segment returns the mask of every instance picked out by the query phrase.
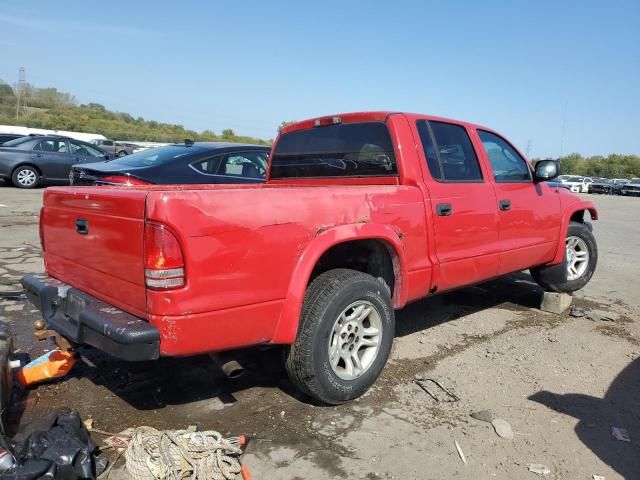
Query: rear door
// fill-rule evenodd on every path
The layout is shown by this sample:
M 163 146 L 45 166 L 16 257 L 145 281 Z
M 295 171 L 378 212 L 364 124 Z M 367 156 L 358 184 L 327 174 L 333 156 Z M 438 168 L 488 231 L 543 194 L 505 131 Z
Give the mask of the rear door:
M 561 220 L 560 199 L 556 188 L 551 187 L 544 183 L 534 183 L 530 167 L 522 155 L 507 141 L 496 133 L 483 130 L 476 130 L 483 147 L 483 154 L 487 159 L 486 163 L 491 166 L 500 218 L 500 247 L 501 255 L 499 273 L 505 274 L 548 262 L 554 257 L 559 239 Z
M 492 183 L 486 179 L 487 175 L 480 163 L 466 127 L 462 125 L 424 119 L 416 122 L 417 133 L 423 146 L 419 151 L 430 200 L 425 203 L 433 209 L 432 215 L 435 238 L 435 250 L 439 264 L 439 274 L 436 280 L 438 290 L 441 291 L 488 279 L 497 275 L 499 254 L 498 243 L 498 210 Z
M 65 139 L 55 138 L 40 141 L 35 146 L 31 154 L 33 162 L 39 167 L 45 178 L 58 181 L 63 181 L 68 180 L 69 174 L 71 167 L 74 162 L 69 150 L 69 145 Z

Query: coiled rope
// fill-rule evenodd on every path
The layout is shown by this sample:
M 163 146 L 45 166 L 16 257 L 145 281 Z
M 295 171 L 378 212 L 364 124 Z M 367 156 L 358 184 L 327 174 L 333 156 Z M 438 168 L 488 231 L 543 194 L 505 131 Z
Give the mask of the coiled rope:
M 169 431 L 160 431 L 150 427 L 144 426 L 135 429 L 125 452 L 126 470 L 130 478 L 136 480 L 182 480 L 186 478 L 193 480 L 233 480 L 242 469 L 238 458 L 242 451 L 238 443 L 224 438 L 220 433 L 213 431 L 194 432 L 185 430 Z

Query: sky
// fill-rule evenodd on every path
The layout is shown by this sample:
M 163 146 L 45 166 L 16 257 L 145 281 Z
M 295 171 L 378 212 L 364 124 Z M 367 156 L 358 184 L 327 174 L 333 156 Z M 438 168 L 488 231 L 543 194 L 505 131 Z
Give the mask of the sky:
M 0 0 L 0 79 L 14 84 L 21 66 L 26 69 L 27 81 L 39 87 L 53 87 L 74 94 L 80 103 L 98 102 L 110 109 L 198 130 L 211 129 L 218 134 L 228 127 L 241 134 L 274 139 L 280 122 L 351 111 L 386 110 L 417 112 L 470 121 L 498 130 L 530 157 L 551 158 L 576 151 L 584 155 L 640 154 L 640 1 L 518 1 L 443 1 L 427 0 L 347 1 L 190 1 L 170 2 L 118 0 L 96 1 Z

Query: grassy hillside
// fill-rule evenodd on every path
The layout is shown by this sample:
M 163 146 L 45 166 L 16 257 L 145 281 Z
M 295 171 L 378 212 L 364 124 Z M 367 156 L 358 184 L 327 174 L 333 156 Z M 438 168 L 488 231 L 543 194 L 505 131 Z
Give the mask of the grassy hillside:
M 78 104 L 73 96 L 53 88 L 37 88 L 27 85 L 27 102 L 30 108 L 27 116 L 16 120 L 16 96 L 13 88 L 0 80 L 0 124 L 26 126 L 26 127 L 98 133 L 112 139 L 167 142 L 182 141 L 187 138 L 197 141 L 220 141 L 243 142 L 261 144 L 270 144 L 270 141 L 235 134 L 232 129 L 225 129 L 219 135 L 210 130 L 199 132 L 186 129 L 181 125 L 168 124 L 133 116 L 127 113 L 111 111 L 99 103 Z

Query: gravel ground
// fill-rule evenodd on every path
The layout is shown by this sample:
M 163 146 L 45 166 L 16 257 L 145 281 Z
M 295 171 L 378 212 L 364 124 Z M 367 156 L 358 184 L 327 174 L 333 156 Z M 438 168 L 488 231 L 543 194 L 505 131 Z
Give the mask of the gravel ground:
M 380 379 L 366 396 L 345 406 L 327 407 L 313 405 L 294 391 L 283 372 L 278 351 L 253 349 L 241 353 L 249 373 L 235 383 L 222 378 L 207 358 L 169 359 L 149 363 L 127 364 L 90 349 L 82 349 L 82 359 L 68 378 L 27 391 L 18 390 L 10 417 L 14 429 L 60 406 L 69 406 L 94 419 L 94 428 L 115 432 L 131 426 L 150 425 L 158 428 L 179 429 L 195 423 L 230 434 L 256 434 L 243 458 L 256 479 L 422 479 L 537 478 L 527 467 L 531 464 L 545 464 L 550 471 L 544 479 L 591 479 L 594 473 L 608 479 L 640 479 L 640 347 L 638 269 L 640 262 L 640 224 L 636 219 L 640 198 L 595 196 L 601 219 L 594 228 L 600 251 L 600 264 L 591 284 L 574 296 L 574 304 L 589 314 L 585 317 L 557 316 L 537 310 L 542 292 L 525 273 L 415 303 L 397 313 L 397 333 L 392 359 Z M 10 299 L 22 274 L 43 271 L 36 224 L 43 190 L 25 191 L 0 186 L 0 317 L 12 325 L 19 348 L 35 356 L 51 346 L 33 341 L 32 324 L 40 315 L 23 301 Z M 435 379 L 460 400 L 436 402 L 415 383 L 415 376 Z M 499 438 L 491 424 L 472 418 L 469 414 L 483 410 L 510 423 L 513 439 Z M 632 442 L 616 441 L 611 434 L 611 426 L 627 428 Z M 465 452 L 466 464 L 460 459 L 454 442 Z M 123 475 L 116 467 L 111 478 Z

